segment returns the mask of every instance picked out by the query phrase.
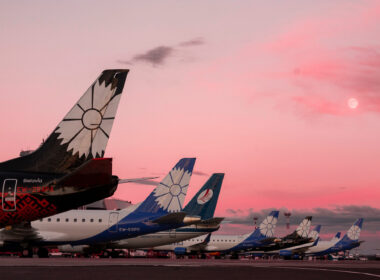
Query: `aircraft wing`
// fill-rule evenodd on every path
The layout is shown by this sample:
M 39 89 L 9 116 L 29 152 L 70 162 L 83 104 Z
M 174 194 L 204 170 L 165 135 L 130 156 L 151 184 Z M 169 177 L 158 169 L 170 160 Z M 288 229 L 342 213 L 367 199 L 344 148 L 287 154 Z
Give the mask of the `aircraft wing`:
M 32 244 L 44 240 L 53 238 L 56 239 L 62 238 L 66 234 L 58 232 L 52 231 L 38 231 L 34 228 L 27 222 L 19 224 L 10 226 L 0 230 L 0 242 L 7 243 L 19 243 L 17 244 L 26 243 L 30 243 Z
M 295 246 L 282 250 L 278 250 L 275 252 L 267 252 L 270 253 L 278 253 L 281 255 L 286 255 L 301 254 L 305 253 L 310 247 L 313 247 L 317 245 L 319 241 L 319 239 L 318 237 L 315 241 L 307 243 L 301 245 Z
M 33 228 L 31 227 L 30 223 L 26 222 L 23 223 L 14 225 L 5 227 L 5 228 L 0 231 L 0 238 L 1 242 L 6 243 L 21 243 L 36 242 L 42 239 L 38 232 Z

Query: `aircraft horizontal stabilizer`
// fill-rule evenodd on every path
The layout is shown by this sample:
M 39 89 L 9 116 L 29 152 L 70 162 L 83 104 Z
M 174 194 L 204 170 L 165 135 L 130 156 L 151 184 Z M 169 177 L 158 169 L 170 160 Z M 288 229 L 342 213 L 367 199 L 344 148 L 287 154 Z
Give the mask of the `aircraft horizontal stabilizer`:
M 224 217 L 214 217 L 216 218 L 212 218 L 205 220 L 203 220 L 196 224 L 205 225 L 217 225 L 221 223 L 224 219 Z
M 101 158 L 97 159 L 92 159 L 88 161 L 74 171 L 68 174 L 54 184 L 60 184 L 68 186 L 79 186 L 82 188 L 110 184 L 112 180 L 112 158 Z
M 175 213 L 170 213 L 157 219 L 152 221 L 153 223 L 164 224 L 177 224 L 182 223 L 184 219 L 187 214 L 184 212 L 177 212 Z
M 160 177 L 144 177 L 140 178 L 124 179 L 119 179 L 119 184 L 130 183 L 140 182 L 148 180 L 151 180 L 159 178 Z M 149 181 L 149 184 L 147 183 L 146 185 L 156 185 L 156 182 L 158 186 L 159 183 L 158 182 Z

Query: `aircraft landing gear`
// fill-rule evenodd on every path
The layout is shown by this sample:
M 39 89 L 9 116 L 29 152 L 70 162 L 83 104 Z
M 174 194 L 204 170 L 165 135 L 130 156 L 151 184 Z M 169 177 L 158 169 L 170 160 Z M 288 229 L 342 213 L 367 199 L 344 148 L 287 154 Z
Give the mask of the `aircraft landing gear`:
M 48 249 L 41 247 L 42 248 L 38 248 L 37 254 L 39 258 L 49 258 L 49 253 Z

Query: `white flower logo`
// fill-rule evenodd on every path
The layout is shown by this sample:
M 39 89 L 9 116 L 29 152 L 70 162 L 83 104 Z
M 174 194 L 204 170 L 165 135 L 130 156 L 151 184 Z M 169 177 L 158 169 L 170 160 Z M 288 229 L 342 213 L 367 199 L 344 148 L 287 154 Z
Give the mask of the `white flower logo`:
M 299 226 L 296 231 L 297 231 L 298 235 L 304 238 L 306 238 L 308 235 L 310 229 L 311 223 L 311 221 L 307 219 L 304 219 Z
M 269 216 L 261 223 L 259 228 L 261 233 L 262 234 L 267 237 L 271 237 L 274 236 L 274 231 L 276 226 L 277 220 L 278 219 L 273 216 Z
M 169 212 L 176 212 L 181 211 L 191 176 L 191 173 L 183 169 L 173 168 L 170 172 L 164 179 L 157 187 L 154 191 L 153 195 L 156 197 L 156 201 L 160 206 L 160 207 Z
M 314 239 L 312 240 L 316 240 L 319 236 L 319 233 L 317 231 L 313 230 L 314 231 L 311 231 L 309 235 L 308 236 L 308 237 Z
M 98 79 L 85 93 L 74 107 L 69 112 L 58 126 L 55 132 L 59 134 L 58 139 L 62 139 L 61 144 L 69 143 L 67 150 L 74 154 L 78 153 L 80 157 L 84 155 L 87 157 L 90 153 L 93 157 L 103 156 L 113 124 L 121 94 L 114 96 L 116 87 L 112 88 L 112 82 L 106 87 L 106 83 L 99 84 Z
M 358 240 L 360 235 L 361 229 L 356 225 L 353 226 L 348 230 L 347 235 L 351 240 Z

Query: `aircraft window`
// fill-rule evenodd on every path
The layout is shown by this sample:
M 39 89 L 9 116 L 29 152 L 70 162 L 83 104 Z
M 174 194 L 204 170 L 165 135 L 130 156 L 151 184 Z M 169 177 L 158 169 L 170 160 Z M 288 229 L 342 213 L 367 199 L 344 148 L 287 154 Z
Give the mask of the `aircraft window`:
M 69 219 L 67 218 L 64 220 L 67 222 L 69 222 Z
M 48 222 L 51 222 L 51 218 L 48 218 Z
M 44 221 L 42 220 L 44 219 L 40 219 L 40 222 Z
M 82 219 L 82 222 L 85 222 L 85 219 Z
M 77 220 L 78 219 L 74 218 L 74 222 L 77 222 Z
M 94 219 L 90 219 L 90 222 L 94 222 Z
M 60 218 L 57 218 L 56 221 L 59 222 L 60 222 Z
M 99 219 L 99 223 L 103 222 L 102 221 L 102 219 Z

